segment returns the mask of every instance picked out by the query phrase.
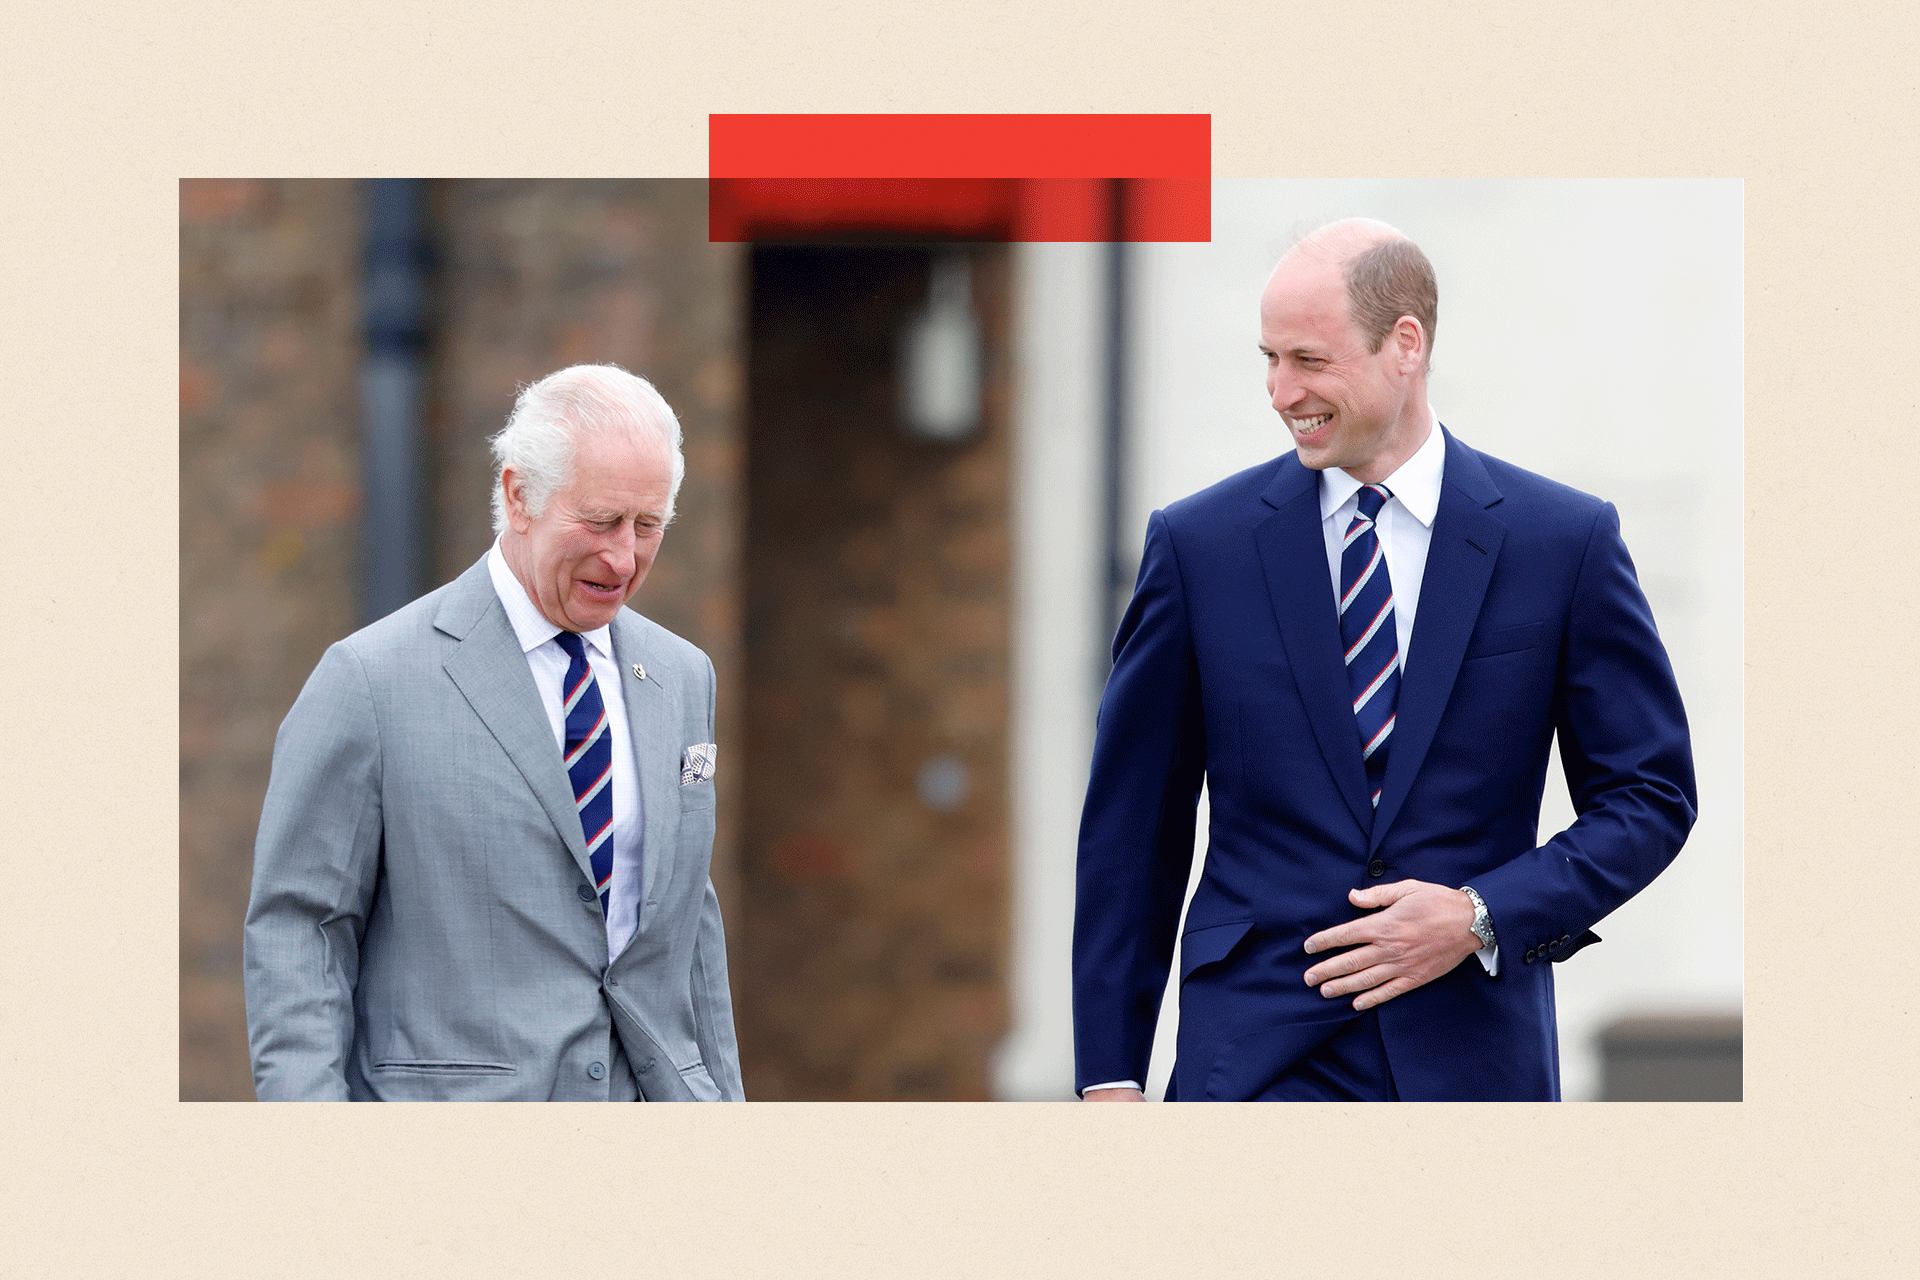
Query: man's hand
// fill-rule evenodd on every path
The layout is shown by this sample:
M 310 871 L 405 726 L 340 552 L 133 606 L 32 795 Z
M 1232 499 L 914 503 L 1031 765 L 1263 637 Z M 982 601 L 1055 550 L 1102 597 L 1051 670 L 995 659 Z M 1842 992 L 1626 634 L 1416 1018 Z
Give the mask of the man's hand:
M 1408 880 L 1349 892 L 1349 899 L 1357 908 L 1386 910 L 1311 935 L 1303 947 L 1309 955 L 1349 945 L 1355 948 L 1308 968 L 1305 980 L 1329 998 L 1360 992 L 1352 1007 L 1366 1010 L 1442 976 L 1481 947 L 1480 940 L 1470 929 L 1476 911 L 1464 891 L 1428 882 Z
M 1146 1098 L 1141 1090 L 1129 1088 L 1107 1088 L 1086 1091 L 1082 1096 L 1084 1101 L 1093 1102 L 1143 1102 Z

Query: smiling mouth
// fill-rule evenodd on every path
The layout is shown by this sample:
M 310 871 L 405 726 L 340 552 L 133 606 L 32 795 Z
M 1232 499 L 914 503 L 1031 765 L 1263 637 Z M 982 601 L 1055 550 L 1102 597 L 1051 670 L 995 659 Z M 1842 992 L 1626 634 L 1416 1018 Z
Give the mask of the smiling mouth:
M 1291 430 L 1298 436 L 1304 437 L 1313 435 L 1332 419 L 1332 414 L 1328 413 L 1315 416 L 1302 418 L 1288 417 L 1286 419 Z

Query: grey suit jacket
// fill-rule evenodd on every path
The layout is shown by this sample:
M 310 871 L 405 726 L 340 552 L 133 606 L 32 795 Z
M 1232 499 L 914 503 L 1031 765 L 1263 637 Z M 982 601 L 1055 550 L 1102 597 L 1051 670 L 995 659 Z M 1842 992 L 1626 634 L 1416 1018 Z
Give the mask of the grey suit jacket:
M 329 648 L 280 728 L 257 842 L 245 937 L 246 1008 L 256 1092 L 261 1099 L 607 1100 L 626 1085 L 620 1049 L 645 1100 L 740 1100 L 742 1095 L 719 907 L 709 877 L 715 801 L 713 781 L 680 784 L 683 749 L 713 739 L 714 670 L 702 651 L 627 609 L 611 624 L 641 786 L 644 879 L 637 932 L 612 964 L 572 791 L 524 655 L 481 559 L 459 578 Z

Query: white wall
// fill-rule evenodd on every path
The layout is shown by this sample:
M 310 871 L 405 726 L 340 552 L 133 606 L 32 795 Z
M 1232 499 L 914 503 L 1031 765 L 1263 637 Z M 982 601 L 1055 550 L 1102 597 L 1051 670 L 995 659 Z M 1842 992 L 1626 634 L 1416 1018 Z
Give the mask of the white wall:
M 1101 471 L 1104 299 L 1100 244 L 1038 244 L 1015 246 L 1016 380 L 1014 484 L 1015 614 L 1013 642 L 1011 784 L 1014 873 L 1010 973 L 1012 1025 L 995 1061 L 994 1084 L 998 1097 L 1019 1100 L 1068 1099 L 1074 1092 L 1069 971 L 1076 830 L 1088 775 L 1099 689 L 1099 530 L 1104 479 Z
M 1613 501 L 1676 669 L 1693 728 L 1702 817 L 1674 868 L 1597 928 L 1606 942 L 1557 967 L 1565 1095 L 1590 1098 L 1599 1086 L 1593 1033 L 1622 1012 L 1739 1009 L 1742 989 L 1742 217 L 1738 181 L 1222 181 L 1215 182 L 1212 243 L 1134 246 L 1127 549 L 1134 554 L 1149 511 L 1289 446 L 1264 394 L 1256 304 L 1268 271 L 1297 231 L 1348 214 L 1383 218 L 1416 239 L 1434 262 L 1441 288 L 1431 395 L 1442 421 L 1468 444 Z M 1090 246 L 1025 246 L 1021 253 L 1020 639 L 1016 651 L 1016 869 L 1015 1030 L 1002 1063 L 1001 1090 L 1008 1097 L 1065 1096 L 1072 1090 L 1066 954 L 1071 922 L 1072 832 L 1081 797 L 1068 788 L 1070 772 L 1083 786 L 1092 707 L 1073 693 L 1092 680 L 1092 655 L 1056 594 L 1094 580 L 1097 479 L 1069 474 L 1074 466 L 1097 467 L 1098 277 Z M 1555 769 L 1543 810 L 1543 835 L 1573 818 Z M 1018 791 L 1026 769 L 1045 771 L 1048 784 Z M 1150 1085 L 1158 1087 L 1171 1063 L 1157 1052 Z M 1078 606 L 1082 625 L 1094 625 L 1091 600 Z M 1085 674 L 1077 686 L 1063 671 L 1077 661 Z

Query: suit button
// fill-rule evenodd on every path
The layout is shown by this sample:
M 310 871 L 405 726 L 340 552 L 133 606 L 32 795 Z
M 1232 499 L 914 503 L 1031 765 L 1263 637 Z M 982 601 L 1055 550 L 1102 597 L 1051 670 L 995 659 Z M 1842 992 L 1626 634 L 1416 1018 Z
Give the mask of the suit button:
M 639 1071 L 642 1075 L 651 1072 L 654 1068 L 656 1060 L 650 1057 L 640 1065 Z
M 1534 961 L 1536 957 L 1536 950 L 1530 949 L 1525 952 L 1523 959 L 1529 963 Z
M 1369 862 L 1367 869 L 1369 876 L 1374 878 L 1378 878 L 1384 875 L 1386 871 L 1386 865 L 1381 859 L 1375 859 Z
M 1569 944 L 1572 940 L 1570 934 L 1563 934 L 1560 941 L 1563 946 Z
M 1562 944 L 1561 940 L 1555 939 L 1548 944 L 1547 950 L 1550 952 L 1556 952 L 1561 948 Z
M 586 1072 L 590 1078 L 597 1081 L 603 1079 L 606 1074 L 606 1069 L 603 1063 L 596 1061 L 589 1064 Z
M 582 884 L 577 886 L 577 896 L 584 902 L 592 902 L 595 896 L 593 891 L 589 885 Z

